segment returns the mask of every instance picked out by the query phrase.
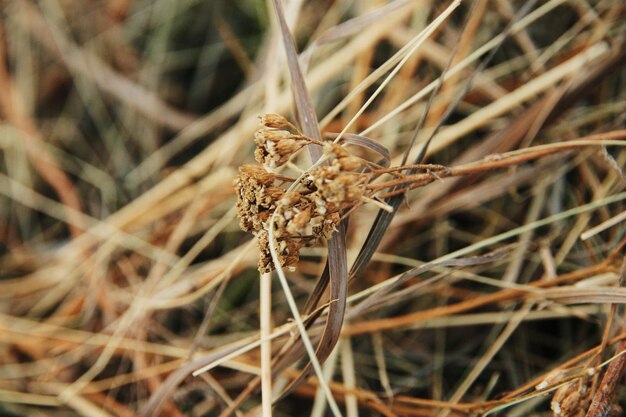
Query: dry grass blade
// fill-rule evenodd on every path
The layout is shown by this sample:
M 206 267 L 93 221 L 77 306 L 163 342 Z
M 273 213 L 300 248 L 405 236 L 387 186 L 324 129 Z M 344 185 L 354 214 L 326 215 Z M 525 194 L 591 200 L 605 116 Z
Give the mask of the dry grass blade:
M 349 20 L 332 27 L 324 32 L 307 46 L 306 50 L 302 54 L 300 58 L 300 63 L 304 73 L 308 67 L 310 60 L 317 47 L 325 44 L 335 42 L 355 34 L 373 24 L 383 19 L 393 13 L 410 5 L 411 0 L 396 0 L 367 14 Z
M 472 257 L 463 259 L 454 259 L 429 262 L 425 264 L 407 271 L 387 283 L 389 284 L 372 294 L 363 301 L 355 306 L 350 312 L 350 317 L 357 317 L 366 312 L 377 303 L 381 301 L 385 295 L 401 286 L 409 280 L 439 267 L 455 266 L 464 267 L 484 264 L 494 262 L 501 260 L 507 256 L 511 248 L 502 248 L 492 253 L 481 256 Z
M 157 96 L 116 72 L 93 54 L 78 47 L 57 27 L 35 7 L 26 2 L 28 6 L 28 16 L 19 16 L 24 20 L 24 24 L 42 45 L 63 59 L 70 70 L 92 80 L 100 89 L 141 112 L 151 119 L 158 123 L 175 130 L 183 129 L 194 121 L 195 117 L 185 114 L 161 101 Z M 56 14 L 57 10 L 51 3 L 43 8 L 54 11 L 50 14 Z
M 260 295 L 261 299 L 260 312 L 261 321 L 260 328 L 260 336 L 263 341 L 261 345 L 261 363 L 262 367 L 261 372 L 262 408 L 262 413 L 263 417 L 272 417 L 272 371 L 271 367 L 272 363 L 271 356 L 272 355 L 270 334 L 271 334 L 271 279 L 271 274 L 264 274 L 261 278 L 261 288 Z
M 369 232 L 365 242 L 351 269 L 350 276 L 358 276 L 364 270 L 381 241 L 395 214 L 403 199 L 403 189 L 400 187 L 400 192 L 389 199 L 388 204 L 394 209 L 390 212 L 385 210 L 379 210 L 376 218 Z M 441 127 L 446 119 L 449 117 L 459 104 L 461 99 L 465 96 L 471 87 L 473 75 L 465 85 L 464 89 L 457 97 L 454 104 L 450 107 L 446 115 L 440 121 L 435 129 L 420 150 L 415 160 L 415 164 L 422 163 L 431 142 L 436 133 Z M 430 97 L 429 102 L 424 110 L 411 140 L 411 144 L 414 143 L 419 131 L 422 127 L 432 103 L 432 99 L 438 91 L 449 68 L 445 67 Z M 484 68 L 492 59 L 499 46 L 505 41 L 515 22 L 514 19 L 508 26 L 503 33 L 500 42 L 488 55 L 482 62 L 480 66 Z M 407 159 L 411 150 L 409 147 L 406 151 L 403 157 L 403 162 Z M 526 10 L 533 6 L 529 3 L 519 15 L 523 15 Z M 454 53 L 449 59 L 449 63 L 453 61 Z M 478 69 L 471 74 L 479 73 Z M 409 170 L 409 174 L 414 171 Z M 469 22 L 469 16 L 466 23 Z
M 151 397 L 149 402 L 146 403 L 139 412 L 139 416 L 146 417 L 158 414 L 164 402 L 169 398 L 171 394 L 182 381 L 190 375 L 195 374 L 199 374 L 222 364 L 229 359 L 234 358 L 261 345 L 263 339 L 252 343 L 244 340 L 226 348 L 223 348 L 216 352 L 206 355 L 198 355 L 199 357 L 189 362 L 172 373 L 167 379 Z M 275 332 L 271 337 L 277 337 L 287 332 L 284 328 L 282 332 Z
M 20 97 L 17 93 L 6 64 L 5 38 L 4 27 L 0 24 L 0 75 L 0 102 L 5 118 L 21 132 L 24 147 L 36 170 L 52 187 L 59 197 L 61 203 L 68 207 L 68 224 L 73 235 L 78 236 L 85 228 L 80 215 L 82 211 L 80 198 L 72 183 L 65 172 L 59 168 L 58 164 L 48 152 L 43 148 L 41 135 L 38 131 L 33 120 L 29 115 L 25 104 L 21 102 Z
M 338 141 L 348 130 L 353 124 L 367 109 L 374 101 L 388 84 L 397 74 L 410 58 L 429 37 L 444 23 L 460 4 L 460 0 L 453 0 L 448 7 L 437 16 L 416 38 L 412 43 L 403 57 L 371 95 L 369 96 L 367 100 L 350 120 L 339 134 L 335 141 Z

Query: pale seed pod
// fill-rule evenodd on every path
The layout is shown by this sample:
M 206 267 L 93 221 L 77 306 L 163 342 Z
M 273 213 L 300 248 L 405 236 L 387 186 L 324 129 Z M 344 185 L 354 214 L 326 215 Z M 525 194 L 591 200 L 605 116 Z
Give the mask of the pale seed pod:
M 259 116 L 262 125 L 269 128 L 295 130 L 295 128 L 284 116 L 277 114 L 273 114 L 270 113 Z

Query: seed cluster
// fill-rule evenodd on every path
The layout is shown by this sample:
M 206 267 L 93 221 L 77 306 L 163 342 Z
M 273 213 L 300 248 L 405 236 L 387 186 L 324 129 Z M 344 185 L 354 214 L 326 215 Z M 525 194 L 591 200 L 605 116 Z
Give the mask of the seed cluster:
M 257 162 L 269 168 L 273 169 L 284 165 L 294 153 L 312 141 L 297 130 L 297 129 L 282 116 L 274 114 L 268 114 L 261 117 L 262 128 L 255 133 L 255 142 L 257 146 L 255 153 L 255 158 Z
M 585 416 L 591 402 L 591 393 L 587 381 L 577 381 L 561 387 L 555 391 L 551 404 L 551 409 L 555 417 L 583 417 Z
M 310 143 L 320 143 L 305 136 L 283 117 L 278 115 L 266 115 L 261 117 L 262 127 L 255 135 L 256 149 L 255 158 L 263 166 L 247 165 L 240 167 L 235 186 L 238 198 L 237 207 L 241 228 L 256 235 L 260 252 L 259 271 L 263 273 L 274 270 L 270 249 L 269 228 L 274 213 L 273 234 L 276 240 L 280 264 L 284 267 L 292 267 L 299 261 L 299 253 L 302 247 L 315 244 L 322 238 L 329 239 L 340 221 L 343 213 L 357 203 L 363 196 L 369 177 L 364 171 L 365 160 L 352 155 L 340 145 L 331 143 L 323 144 L 325 153 L 328 158 L 327 164 L 311 169 L 295 190 L 287 191 L 294 179 L 269 171 L 284 165 L 294 153 Z

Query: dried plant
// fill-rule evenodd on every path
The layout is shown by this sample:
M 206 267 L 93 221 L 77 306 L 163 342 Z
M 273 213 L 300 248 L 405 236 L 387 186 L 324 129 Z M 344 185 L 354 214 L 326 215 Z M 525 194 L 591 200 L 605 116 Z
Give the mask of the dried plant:
M 173 417 L 278 415 L 343 416 L 457 417 L 494 416 L 615 417 L 624 413 L 626 254 L 626 87 L 626 5 L 623 0 L 453 0 L 167 1 L 99 0 L 91 1 L 3 1 L 0 18 L 0 416 Z
M 587 380 L 579 380 L 565 385 L 556 390 L 551 402 L 551 409 L 555 416 L 585 417 L 591 401 L 591 397 L 590 386 Z
M 274 268 L 269 246 L 270 242 L 268 233 L 271 222 L 274 228 L 273 233 L 277 240 L 281 267 L 293 267 L 298 261 L 300 248 L 317 244 L 323 239 L 330 239 L 345 213 L 350 211 L 356 204 L 369 197 L 367 186 L 372 177 L 372 172 L 365 169 L 369 166 L 366 161 L 350 153 L 337 143 L 323 143 L 306 137 L 281 115 L 269 114 L 261 117 L 263 127 L 255 133 L 256 150 L 255 154 L 256 160 L 268 168 L 251 165 L 243 165 L 234 184 L 237 194 L 237 210 L 242 230 L 255 233 L 260 253 L 259 268 L 260 273 L 271 272 Z M 299 150 L 312 142 L 323 147 L 325 164 L 316 166 L 309 170 L 298 184 L 295 179 L 266 170 L 282 167 Z M 276 212 L 274 222 L 269 221 Z

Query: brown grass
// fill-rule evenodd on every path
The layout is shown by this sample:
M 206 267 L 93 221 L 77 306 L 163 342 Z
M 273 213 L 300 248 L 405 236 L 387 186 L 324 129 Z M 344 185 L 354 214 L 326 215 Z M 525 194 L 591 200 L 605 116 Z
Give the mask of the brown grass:
M 541 415 L 597 417 L 622 414 L 625 335 L 623 315 L 626 241 L 626 129 L 626 6 L 622 1 L 558 0 L 527 2 L 509 0 L 356 2 L 347 0 L 170 2 L 119 0 L 75 2 L 21 0 L 3 3 L 0 26 L 0 416 L 241 416 L 264 415 L 404 416 Z M 259 274 L 256 237 L 240 230 L 234 181 L 242 165 L 253 164 L 255 144 L 274 191 L 254 226 L 267 267 Z M 293 125 L 279 125 L 253 139 L 263 114 L 283 114 Z M 323 233 L 308 226 L 311 213 L 328 219 Z

